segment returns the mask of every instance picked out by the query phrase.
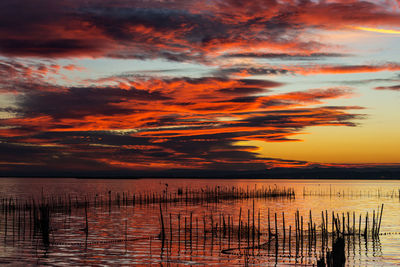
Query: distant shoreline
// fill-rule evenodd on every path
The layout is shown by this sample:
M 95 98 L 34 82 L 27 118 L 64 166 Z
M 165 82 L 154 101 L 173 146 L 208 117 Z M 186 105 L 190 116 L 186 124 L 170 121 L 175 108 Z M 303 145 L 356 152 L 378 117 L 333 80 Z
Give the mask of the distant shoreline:
M 30 171 L 26 170 L 17 172 L 1 172 L 0 177 L 15 178 L 65 178 L 88 179 L 295 179 L 304 179 L 309 180 L 316 179 L 327 180 L 331 179 L 338 180 L 400 180 L 400 167 L 385 167 L 343 168 L 322 168 L 316 167 L 314 168 L 302 168 L 296 169 L 282 168 L 278 168 L 263 170 L 244 170 L 240 171 L 228 170 L 204 170 L 198 169 L 192 170 L 179 169 L 160 171 L 143 171 L 121 170 L 100 171 L 96 172 L 74 170 L 68 171 L 62 170 Z
M 365 178 L 343 177 L 326 178 L 306 177 L 297 178 L 281 177 L 246 177 L 185 177 L 115 177 L 75 177 L 53 176 L 0 176 L 0 179 L 73 179 L 82 180 L 86 179 L 111 180 L 130 180 L 153 179 L 180 179 L 184 180 L 185 179 L 192 180 L 198 179 L 211 180 L 215 179 L 226 180 L 279 180 L 354 180 L 383 181 L 400 180 L 400 176 L 397 178 Z

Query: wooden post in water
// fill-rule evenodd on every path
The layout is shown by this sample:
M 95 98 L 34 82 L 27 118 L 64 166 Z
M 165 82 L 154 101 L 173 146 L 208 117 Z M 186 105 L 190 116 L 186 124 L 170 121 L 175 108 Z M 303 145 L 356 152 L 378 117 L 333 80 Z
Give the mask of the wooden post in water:
M 367 211 L 365 222 L 365 225 L 364 236 L 367 240 L 368 230 L 368 213 Z
M 260 210 L 258 210 L 258 229 L 257 233 L 258 239 L 258 245 L 260 248 L 260 237 L 261 233 L 260 222 Z
M 241 236 L 241 218 L 242 208 L 240 207 L 238 222 L 238 234 L 239 246 L 240 248 Z
M 303 230 L 303 216 L 301 216 L 301 250 L 303 253 L 303 237 L 304 239 Z
M 311 235 L 311 239 L 313 239 L 313 233 L 312 226 L 313 228 L 312 217 L 312 213 L 310 208 L 309 212 L 310 220 L 310 225 Z
M 347 212 L 347 234 L 350 234 L 350 214 L 351 213 Z
M 325 212 L 321 211 L 322 216 L 321 231 L 322 247 L 324 247 L 325 241 L 324 239 L 326 230 L 325 227 L 325 222 L 324 213 Z
M 289 258 L 291 255 L 291 225 L 289 225 Z
M 211 224 L 211 228 L 212 238 L 214 234 L 214 229 L 213 216 L 211 212 L 210 217 Z
M 325 229 L 326 231 L 326 238 L 328 241 L 328 229 L 329 225 L 328 218 L 329 220 L 328 215 L 327 209 L 326 211 L 325 209 L 325 213 L 326 225 Z
M 192 249 L 192 211 L 190 214 L 190 245 Z
M 252 232 L 252 237 L 253 241 L 252 244 L 254 249 L 255 241 L 255 202 L 253 198 L 253 209 L 252 213 L 253 217 L 252 218 L 253 225 Z
M 87 208 L 87 204 L 85 201 L 85 217 L 86 225 L 84 231 L 85 229 L 86 237 L 88 234 L 89 227 L 88 223 Z
M 282 212 L 283 227 L 283 247 L 285 247 L 286 232 L 285 225 L 285 219 L 284 212 Z
M 198 234 L 199 230 L 198 222 L 198 218 L 196 215 L 196 248 L 198 244 L 198 242 L 199 232 Z
M 160 233 L 161 235 L 160 236 L 163 241 L 165 240 L 165 230 L 163 217 L 161 203 L 159 205 L 160 210 L 160 214 L 161 228 L 161 233 Z
M 169 213 L 169 217 L 170 231 L 170 242 L 172 243 L 173 234 L 172 233 L 172 217 L 171 213 Z
M 223 233 L 224 238 L 226 235 L 227 226 L 226 223 L 225 219 L 225 215 L 222 215 L 223 231 L 222 229 Z
M 375 236 L 375 228 L 376 224 L 375 219 L 375 210 L 373 210 L 372 225 L 371 234 L 374 239 Z
M 308 237 L 308 246 L 310 251 L 311 249 L 310 244 L 311 246 L 311 231 L 312 225 L 311 227 L 310 222 L 307 223 Z
M 382 204 L 381 209 L 379 221 L 377 233 L 378 236 L 380 232 L 380 230 L 382 216 L 384 205 L 385 204 Z
M 230 225 L 230 215 L 228 215 L 228 249 L 230 249 L 230 240 L 231 236 Z
M 184 245 L 185 243 L 184 249 L 188 248 L 187 247 L 187 218 L 185 215 L 184 220 Z
M 248 217 L 247 232 L 247 237 L 248 249 L 250 246 L 250 211 L 248 208 Z
M 342 215 L 342 223 L 343 221 L 342 228 L 342 232 L 344 236 L 345 233 L 345 216 L 343 212 Z
M 178 252 L 180 249 L 180 231 L 181 233 L 180 228 L 181 226 L 180 223 L 181 225 L 180 220 L 181 216 L 179 212 L 178 214 Z M 206 234 L 204 230 L 204 238 Z
M 299 231 L 299 226 L 298 228 L 299 222 L 298 210 L 297 212 L 296 210 L 295 217 L 295 223 L 296 239 L 296 250 L 297 252 L 297 248 L 299 243 L 300 236 Z

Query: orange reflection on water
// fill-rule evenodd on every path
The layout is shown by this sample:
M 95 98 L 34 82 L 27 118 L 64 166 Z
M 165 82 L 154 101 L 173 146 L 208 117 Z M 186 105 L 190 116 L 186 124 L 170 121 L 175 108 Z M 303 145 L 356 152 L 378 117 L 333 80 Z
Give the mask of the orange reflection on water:
M 207 180 L 203 179 L 183 180 L 175 179 L 109 180 L 80 180 L 72 179 L 48 180 L 44 179 L 38 180 L 20 179 L 22 180 L 3 180 L 1 189 L 7 188 L 9 195 L 14 190 L 14 196 L 30 187 L 32 195 L 41 196 L 43 187 L 44 194 L 77 194 L 77 198 L 96 197 L 97 206 L 90 206 L 87 210 L 89 230 L 87 236 L 84 231 L 86 216 L 84 207 L 73 209 L 71 213 L 54 213 L 51 220 L 50 246 L 46 249 L 40 245 L 40 236 L 33 237 L 39 246 L 33 247 L 29 237 L 29 227 L 23 224 L 25 241 L 17 228 L 12 229 L 13 221 L 8 217 L 8 231 L 5 235 L 4 215 L 1 219 L 0 236 L 5 238 L 0 245 L 4 250 L 2 260 L 14 262 L 23 258 L 25 263 L 82 265 L 155 264 L 191 265 L 196 264 L 243 265 L 247 262 L 257 265 L 273 263 L 284 264 L 315 264 L 322 242 L 320 238 L 321 212 L 326 210 L 330 223 L 332 211 L 340 217 L 349 211 L 351 222 L 354 211 L 357 219 L 361 213 L 363 220 L 361 224 L 363 230 L 366 212 L 369 212 L 369 222 L 372 223 L 371 214 L 373 210 L 377 211 L 380 204 L 384 204 L 381 233 L 399 232 L 397 211 L 399 206 L 399 182 L 383 181 L 378 184 L 372 181 L 262 180 Z M 388 264 L 400 257 L 399 253 L 400 243 L 390 235 L 383 235 L 377 240 L 349 237 L 346 244 L 348 251 L 347 258 L 350 265 L 357 262 L 363 265 Z M 185 201 L 185 189 L 215 189 L 217 185 L 222 188 L 240 188 L 245 192 L 257 189 L 293 188 L 296 194 L 294 198 L 265 198 L 221 200 L 217 202 L 211 200 Z M 174 196 L 180 188 L 184 191 L 177 202 L 158 204 L 133 204 L 133 199 L 109 206 L 107 202 L 109 191 L 114 197 L 118 193 L 129 191 L 129 195 L 147 192 L 158 192 Z M 297 210 L 303 219 L 304 243 L 301 248 L 295 245 L 295 214 Z M 308 226 L 310 211 L 316 227 L 317 238 L 314 244 L 308 241 Z M 275 232 L 275 213 L 278 232 L 279 242 L 271 242 L 268 231 Z M 161 228 L 160 207 L 162 211 L 165 233 L 165 240 L 160 239 Z M 246 230 L 249 224 L 251 230 L 254 224 L 256 234 L 254 239 L 251 231 L 247 234 Z M 239 215 L 241 220 L 241 234 L 239 234 Z M 12 245 L 20 249 L 11 250 Z M 291 239 L 289 242 L 289 228 L 291 232 Z M 287 237 L 283 241 L 283 231 Z

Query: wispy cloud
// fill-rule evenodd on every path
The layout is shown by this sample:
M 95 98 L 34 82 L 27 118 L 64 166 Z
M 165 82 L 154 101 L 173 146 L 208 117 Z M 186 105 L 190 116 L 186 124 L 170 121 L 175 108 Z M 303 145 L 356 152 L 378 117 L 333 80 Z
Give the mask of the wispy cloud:
M 387 90 L 400 91 L 400 85 L 394 85 L 392 86 L 385 86 L 375 87 L 375 90 Z

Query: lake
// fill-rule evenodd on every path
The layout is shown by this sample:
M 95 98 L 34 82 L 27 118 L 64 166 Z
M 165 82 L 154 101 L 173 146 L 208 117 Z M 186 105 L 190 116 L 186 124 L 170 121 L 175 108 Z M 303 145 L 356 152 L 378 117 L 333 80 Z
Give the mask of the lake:
M 34 266 L 41 265 L 64 266 L 152 265 L 173 266 L 181 265 L 260 266 L 316 265 L 319 258 L 328 250 L 332 250 L 335 232 L 345 240 L 346 266 L 390 266 L 400 264 L 400 222 L 399 218 L 400 198 L 400 181 L 329 180 L 187 179 L 100 179 L 0 178 L 0 266 Z M 47 210 L 39 210 L 39 203 L 46 203 Z M 339 220 L 332 224 L 332 216 Z M 46 231 L 42 223 L 49 223 Z M 364 236 L 366 225 L 369 232 Z

